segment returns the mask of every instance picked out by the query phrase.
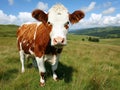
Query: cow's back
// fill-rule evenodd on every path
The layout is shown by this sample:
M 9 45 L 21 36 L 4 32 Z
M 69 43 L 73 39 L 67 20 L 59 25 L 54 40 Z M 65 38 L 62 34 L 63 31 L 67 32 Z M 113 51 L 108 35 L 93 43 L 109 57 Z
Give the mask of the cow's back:
M 18 28 L 17 34 L 17 38 L 21 37 L 19 36 L 27 35 L 24 33 L 34 32 L 37 25 L 38 24 L 35 23 L 31 24 L 24 24 Z
M 31 24 L 24 24 L 20 27 L 19 28 L 17 32 L 18 46 L 19 51 L 21 49 L 23 49 L 25 53 L 29 53 L 29 50 L 30 48 L 33 49 L 34 36 L 37 29 L 37 24 L 35 23 Z

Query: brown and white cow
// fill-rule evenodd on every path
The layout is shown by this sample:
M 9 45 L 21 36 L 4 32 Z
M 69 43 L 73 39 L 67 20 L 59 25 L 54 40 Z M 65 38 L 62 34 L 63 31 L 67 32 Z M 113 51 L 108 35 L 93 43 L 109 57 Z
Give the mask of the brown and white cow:
M 71 15 L 68 11 L 62 4 L 55 4 L 49 11 L 47 15 L 44 11 L 38 9 L 33 11 L 32 13 L 32 17 L 41 22 L 37 23 L 28 23 L 24 24 L 20 27 L 19 28 L 17 32 L 18 47 L 20 55 L 20 60 L 22 64 L 22 72 L 26 71 L 25 70 L 24 67 L 24 63 L 25 55 L 29 54 L 34 56 L 37 62 L 37 63 L 41 78 L 40 79 L 40 85 L 43 86 L 45 85 L 45 81 L 44 78 L 46 70 L 44 66 L 44 61 L 48 61 L 51 62 L 53 74 L 53 79 L 56 80 L 57 80 L 57 76 L 55 72 L 57 68 L 60 55 L 61 51 L 62 53 L 63 45 L 64 47 L 67 43 L 66 34 L 67 36 L 69 26 L 69 22 L 73 24 L 78 22 L 84 17 L 84 13 L 80 10 L 74 11 Z

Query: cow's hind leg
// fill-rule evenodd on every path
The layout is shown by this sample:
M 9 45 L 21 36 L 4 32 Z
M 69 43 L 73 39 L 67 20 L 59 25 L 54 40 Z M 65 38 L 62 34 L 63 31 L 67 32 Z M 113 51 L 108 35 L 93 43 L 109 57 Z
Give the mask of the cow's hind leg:
M 35 57 L 32 57 L 32 62 L 34 67 L 37 68 L 38 67 L 37 64 Z
M 25 71 L 24 65 L 25 59 L 25 55 L 23 50 L 20 50 L 19 54 L 20 52 L 20 59 L 22 66 L 21 72 L 24 73 Z
M 27 54 L 26 56 L 27 64 L 30 60 L 31 58 L 32 60 L 32 64 L 36 69 L 37 67 L 37 63 L 35 57 L 31 55 Z
M 44 64 L 43 55 L 42 57 L 38 58 L 40 57 L 36 57 L 36 59 L 38 66 L 39 72 L 41 77 L 40 78 L 40 86 L 43 86 L 41 87 L 45 86 L 45 72 L 46 72 Z

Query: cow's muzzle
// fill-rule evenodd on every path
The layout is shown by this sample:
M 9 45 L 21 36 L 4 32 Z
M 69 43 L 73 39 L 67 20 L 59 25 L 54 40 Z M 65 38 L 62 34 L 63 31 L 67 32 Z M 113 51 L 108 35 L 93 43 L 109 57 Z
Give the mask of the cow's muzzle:
M 54 46 L 59 47 L 65 46 L 65 42 L 64 44 L 65 40 L 65 39 L 61 37 L 56 37 L 58 38 L 54 38 L 53 41 Z

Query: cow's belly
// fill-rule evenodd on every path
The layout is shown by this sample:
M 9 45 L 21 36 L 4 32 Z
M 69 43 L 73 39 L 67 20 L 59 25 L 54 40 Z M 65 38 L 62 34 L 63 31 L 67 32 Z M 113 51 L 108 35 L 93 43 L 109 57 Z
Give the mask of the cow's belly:
M 44 63 L 46 61 L 53 65 L 55 64 L 57 59 L 56 55 L 48 54 L 47 54 L 43 56 Z M 34 53 L 33 52 L 30 53 L 32 53 L 34 54 L 26 54 L 27 57 L 30 58 L 35 58 L 35 57 Z

